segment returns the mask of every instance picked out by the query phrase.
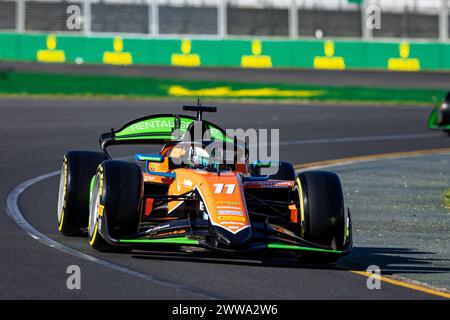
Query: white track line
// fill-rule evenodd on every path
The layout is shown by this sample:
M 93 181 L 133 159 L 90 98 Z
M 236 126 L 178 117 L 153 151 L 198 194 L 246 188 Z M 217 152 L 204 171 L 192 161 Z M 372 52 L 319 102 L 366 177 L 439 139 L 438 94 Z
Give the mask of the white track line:
M 296 145 L 319 144 L 344 143 L 361 142 L 383 141 L 394 140 L 419 139 L 433 138 L 442 137 L 442 133 L 425 133 L 421 134 L 412 134 L 390 135 L 371 136 L 353 137 L 347 137 L 325 138 L 303 139 L 282 141 L 272 144 L 271 142 L 267 143 L 259 142 L 256 144 L 250 144 L 249 147 L 257 147 L 273 145 L 276 146 L 289 146 Z
M 436 133 L 426 133 L 424 134 L 414 134 L 392 135 L 371 136 L 355 137 L 346 137 L 330 138 L 308 139 L 304 139 L 288 141 L 283 141 L 279 142 L 279 146 L 292 145 L 315 144 L 340 143 L 357 142 L 378 141 L 393 140 L 416 139 L 429 138 L 438 137 L 442 137 L 442 134 Z
M 220 298 L 183 285 L 164 280 L 160 280 L 143 273 L 123 267 L 87 254 L 80 252 L 50 238 L 35 229 L 23 216 L 18 206 L 18 202 L 21 195 L 27 189 L 33 185 L 46 179 L 56 176 L 61 172 L 55 171 L 31 179 L 24 182 L 17 186 L 7 197 L 6 209 L 8 214 L 21 229 L 31 237 L 50 247 L 79 258 L 81 258 L 108 268 L 117 271 L 133 276 L 137 277 L 156 284 L 175 289 L 178 292 L 182 291 L 207 299 L 220 299 Z

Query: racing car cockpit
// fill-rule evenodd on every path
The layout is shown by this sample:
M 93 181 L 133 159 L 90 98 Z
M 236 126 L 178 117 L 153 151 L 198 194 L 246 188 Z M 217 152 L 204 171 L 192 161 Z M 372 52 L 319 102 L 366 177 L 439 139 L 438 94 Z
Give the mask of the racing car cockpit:
M 169 161 L 169 166 L 172 170 L 176 168 L 187 167 L 195 169 L 200 169 L 208 171 L 228 171 L 232 170 L 245 171 L 247 170 L 239 170 L 239 164 L 245 164 L 246 160 L 245 156 L 246 156 L 245 148 L 239 145 L 222 141 L 210 141 L 192 142 L 185 141 L 176 143 L 171 146 L 166 145 L 161 155 L 168 157 Z
M 246 163 L 248 153 L 246 147 L 238 144 L 237 139 L 227 136 L 225 130 L 210 122 L 202 119 L 202 112 L 216 112 L 216 107 L 198 106 L 183 106 L 183 110 L 197 112 L 196 117 L 186 115 L 160 114 L 141 118 L 131 121 L 118 130 L 111 129 L 111 131 L 101 135 L 100 144 L 104 152 L 108 156 L 107 148 L 112 145 L 129 144 L 163 144 L 161 151 L 157 154 L 135 154 L 135 160 L 146 163 L 146 172 L 171 171 L 178 168 L 193 168 L 216 172 L 234 170 L 244 173 L 249 172 Z

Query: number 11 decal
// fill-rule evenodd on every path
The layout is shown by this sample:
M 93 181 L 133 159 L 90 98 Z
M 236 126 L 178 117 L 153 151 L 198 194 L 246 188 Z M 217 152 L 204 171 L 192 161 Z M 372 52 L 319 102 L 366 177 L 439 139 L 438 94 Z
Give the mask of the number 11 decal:
M 227 185 L 220 183 L 222 184 L 214 184 L 215 189 L 214 193 L 218 194 L 223 193 L 224 189 L 226 194 L 233 194 L 235 189 L 235 184 L 225 184 Z

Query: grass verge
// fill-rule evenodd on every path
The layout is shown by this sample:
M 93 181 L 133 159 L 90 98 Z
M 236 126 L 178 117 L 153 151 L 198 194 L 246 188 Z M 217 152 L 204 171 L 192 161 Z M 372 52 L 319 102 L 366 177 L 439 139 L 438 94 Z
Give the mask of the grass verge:
M 7 95 L 24 95 L 93 96 L 101 96 L 147 98 L 199 98 L 218 99 L 296 101 L 331 102 L 359 102 L 381 104 L 415 104 L 420 105 L 435 104 L 442 100 L 446 94 L 445 90 L 427 89 L 373 88 L 353 87 L 338 87 L 307 85 L 266 84 L 213 81 L 191 81 L 181 80 L 92 75 L 51 74 L 45 73 L 29 73 L 10 71 L 0 72 L 0 94 Z

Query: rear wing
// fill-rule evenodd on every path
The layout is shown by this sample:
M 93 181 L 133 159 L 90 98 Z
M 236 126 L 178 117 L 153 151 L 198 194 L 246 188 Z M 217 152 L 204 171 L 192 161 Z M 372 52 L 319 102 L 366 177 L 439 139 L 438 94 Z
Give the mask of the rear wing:
M 184 133 L 192 122 L 196 121 L 196 118 L 188 115 L 162 114 L 155 115 L 139 118 L 128 123 L 123 126 L 118 130 L 111 129 L 111 131 L 101 135 L 99 140 L 101 148 L 105 151 L 108 146 L 122 144 L 165 144 L 172 141 L 179 141 L 180 135 Z M 202 120 L 210 129 L 212 140 L 228 141 L 233 141 L 231 138 L 227 137 L 225 131 L 221 128 L 207 121 Z

